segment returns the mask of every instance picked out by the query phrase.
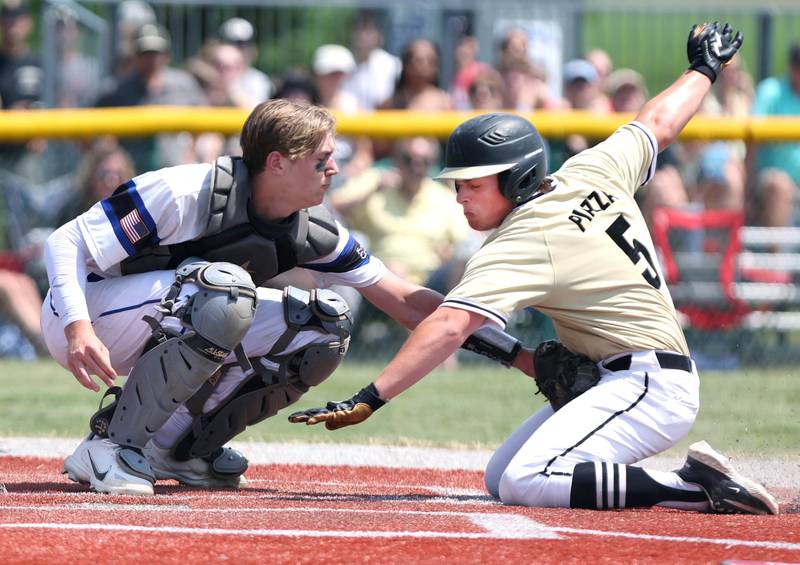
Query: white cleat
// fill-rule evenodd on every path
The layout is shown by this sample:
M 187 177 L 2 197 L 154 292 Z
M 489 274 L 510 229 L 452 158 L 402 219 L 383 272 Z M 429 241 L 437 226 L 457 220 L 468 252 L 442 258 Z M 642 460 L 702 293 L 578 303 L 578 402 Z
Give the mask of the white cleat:
M 62 472 L 68 475 L 70 480 L 87 485 L 96 492 L 118 495 L 136 495 L 145 496 L 154 494 L 153 486 L 155 479 L 145 458 L 134 449 L 118 445 L 107 439 L 97 437 L 91 434 L 80 443 L 73 453 L 65 459 Z
M 170 455 L 170 450 L 158 447 L 151 441 L 145 447 L 143 451 L 158 480 L 172 479 L 189 486 L 215 489 L 219 488 L 236 489 L 247 487 L 247 481 L 243 474 L 247 468 L 247 459 L 239 452 L 230 448 L 221 448 L 215 455 L 204 458 L 192 458 L 181 462 Z

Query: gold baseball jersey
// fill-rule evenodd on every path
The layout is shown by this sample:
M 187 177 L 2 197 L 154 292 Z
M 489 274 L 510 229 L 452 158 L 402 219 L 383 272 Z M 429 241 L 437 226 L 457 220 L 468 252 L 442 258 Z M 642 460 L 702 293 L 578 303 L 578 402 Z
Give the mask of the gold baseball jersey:
M 462 279 L 444 300 L 443 306 L 469 310 L 483 315 L 504 327 L 512 312 L 533 306 L 550 317 L 561 341 L 570 349 L 598 361 L 620 353 L 655 349 L 688 354 L 688 349 L 644 219 L 634 199 L 634 194 L 653 174 L 658 151 L 655 137 L 644 124 L 633 122 L 621 127 L 605 141 L 572 157 L 551 177 L 553 189 L 514 209 L 468 262 Z

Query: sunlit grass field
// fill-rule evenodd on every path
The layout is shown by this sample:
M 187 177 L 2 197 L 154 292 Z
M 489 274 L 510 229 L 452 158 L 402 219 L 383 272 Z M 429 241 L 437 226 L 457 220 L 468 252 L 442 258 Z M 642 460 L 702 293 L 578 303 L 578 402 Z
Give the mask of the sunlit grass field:
M 265 441 L 379 443 L 401 445 L 493 448 L 500 444 L 521 422 L 544 402 L 529 379 L 520 373 L 486 364 L 469 364 L 453 370 L 439 370 L 390 403 L 363 424 L 329 433 L 321 426 L 311 427 L 288 423 L 285 416 L 295 409 L 322 405 L 326 401 L 347 398 L 375 378 L 380 365 L 345 363 L 327 382 L 312 390 L 295 405 L 245 432 L 241 439 Z M 677 455 L 692 441 L 705 438 L 718 448 L 732 454 L 763 455 L 797 455 L 800 450 L 800 372 L 794 369 L 772 369 L 763 372 L 719 373 L 702 373 L 702 408 L 694 429 L 674 450 Z M 48 361 L 35 362 L 1 361 L 0 366 L 0 436 L 78 437 L 86 434 L 88 418 L 95 411 L 101 395 L 82 388 L 67 371 Z

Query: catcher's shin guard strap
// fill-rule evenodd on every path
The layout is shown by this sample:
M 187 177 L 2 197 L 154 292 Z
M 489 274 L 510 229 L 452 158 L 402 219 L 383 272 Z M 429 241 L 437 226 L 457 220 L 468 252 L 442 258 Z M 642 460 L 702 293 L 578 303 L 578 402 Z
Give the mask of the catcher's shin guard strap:
M 512 365 L 518 353 L 522 346 L 521 342 L 509 334 L 492 325 L 484 325 L 467 338 L 467 339 L 461 347 L 487 357 L 500 363 L 507 367 Z
M 292 354 L 281 356 L 264 356 L 251 359 L 255 372 L 243 381 L 237 389 L 208 414 L 197 414 L 190 429 L 172 449 L 175 459 L 184 460 L 195 457 L 206 457 L 217 450 L 249 426 L 275 415 L 280 410 L 294 403 L 313 386 L 320 384 L 338 367 L 346 352 L 349 340 L 338 342 L 312 344 Z
M 113 386 L 107 390 L 101 399 L 99 409 L 90 419 L 90 429 L 92 433 L 99 437 L 105 438 L 108 437 L 108 428 L 118 403 L 119 398 L 122 392 L 122 388 L 118 386 Z M 102 405 L 109 396 L 113 396 L 114 400 L 105 406 Z

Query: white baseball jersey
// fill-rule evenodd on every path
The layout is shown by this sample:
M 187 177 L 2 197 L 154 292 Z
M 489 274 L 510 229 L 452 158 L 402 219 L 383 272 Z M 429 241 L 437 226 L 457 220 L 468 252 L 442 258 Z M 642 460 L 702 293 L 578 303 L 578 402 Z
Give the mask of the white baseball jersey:
M 78 227 L 91 255 L 87 269 L 97 277 L 107 278 L 120 275 L 120 262 L 136 253 L 145 243 L 167 245 L 189 241 L 200 237 L 208 224 L 211 172 L 212 164 L 193 164 L 167 168 L 143 174 L 128 182 L 125 189 L 134 207 L 122 217 L 114 210 L 113 199 L 102 200 L 77 219 Z M 334 251 L 309 263 L 309 272 L 314 278 L 317 285 L 323 287 L 338 284 L 357 287 L 367 286 L 382 278 L 384 267 L 380 260 L 372 257 L 353 239 L 346 228 L 337 223 L 339 241 Z M 347 265 L 347 269 L 342 272 L 341 265 Z
M 63 327 L 78 318 L 88 315 L 98 336 L 109 349 L 113 366 L 121 372 L 128 372 L 152 331 L 141 317 L 153 314 L 153 305 L 159 303 L 174 280 L 174 272 L 160 271 L 120 276 L 120 262 L 147 244 L 172 244 L 190 240 L 202 234 L 208 222 L 211 164 L 177 166 L 143 174 L 125 184 L 126 197 L 101 201 L 74 221 L 75 237 L 81 239 L 88 251 L 85 269 L 87 275 L 82 297 L 80 287 L 71 292 L 51 290 L 45 298 L 42 310 L 42 324 L 46 342 L 53 358 L 66 367 L 66 343 Z M 339 238 L 333 252 L 300 266 L 309 273 L 318 287 L 325 287 L 338 284 L 355 287 L 368 286 L 380 280 L 386 271 L 382 262 L 365 251 L 344 227 L 337 223 Z M 249 356 L 261 355 L 269 351 L 273 343 L 286 329 L 281 310 L 281 293 L 259 288 L 259 306 L 256 319 L 247 335 L 257 337 L 245 340 Z M 304 345 L 303 340 L 329 339 L 314 332 L 302 332 L 288 350 Z M 76 266 L 68 263 L 47 269 L 65 269 L 65 273 L 49 272 L 51 280 L 59 276 L 75 276 Z M 181 300 L 197 290 L 193 285 L 188 285 Z M 73 304 L 86 300 L 85 314 Z M 125 214 L 119 213 L 120 200 L 124 200 Z
M 487 239 L 482 247 L 469 261 L 461 281 L 447 296 L 443 305 L 478 312 L 504 327 L 511 312 L 533 306 L 550 317 L 561 341 L 570 349 L 598 361 L 623 352 L 654 350 L 672 351 L 688 355 L 688 349 L 644 219 L 634 199 L 634 194 L 653 174 L 658 151 L 654 134 L 643 124 L 633 122 L 620 128 L 605 141 L 569 159 L 552 177 L 553 189 L 514 209 Z

